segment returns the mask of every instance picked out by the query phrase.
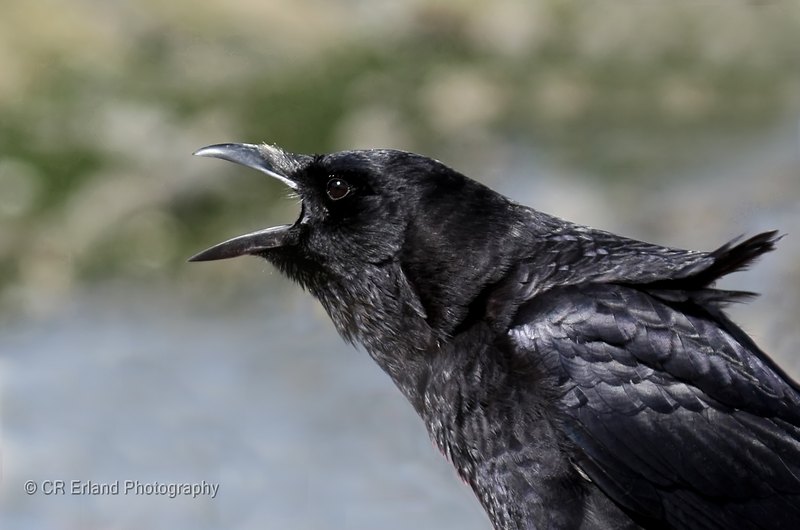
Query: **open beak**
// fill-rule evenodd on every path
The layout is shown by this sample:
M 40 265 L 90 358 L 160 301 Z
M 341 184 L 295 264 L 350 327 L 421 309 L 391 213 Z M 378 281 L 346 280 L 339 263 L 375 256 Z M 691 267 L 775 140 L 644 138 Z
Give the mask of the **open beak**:
M 290 154 L 278 148 L 265 145 L 239 144 L 215 144 L 200 149 L 193 154 L 197 156 L 218 158 L 240 164 L 262 172 L 281 181 L 293 189 L 298 189 L 297 183 L 288 176 L 301 167 L 303 156 Z M 226 259 L 244 255 L 257 255 L 269 250 L 295 243 L 297 235 L 294 225 L 282 225 L 239 236 L 220 243 L 193 256 L 188 260 L 192 262 Z

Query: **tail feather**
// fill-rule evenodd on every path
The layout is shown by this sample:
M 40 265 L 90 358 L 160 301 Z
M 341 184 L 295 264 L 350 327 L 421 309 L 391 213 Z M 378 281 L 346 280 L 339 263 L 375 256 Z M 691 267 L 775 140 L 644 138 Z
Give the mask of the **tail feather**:
M 760 233 L 740 243 L 740 237 L 732 240 L 715 250 L 707 254 L 707 263 L 701 268 L 693 270 L 684 276 L 656 281 L 645 285 L 651 292 L 666 300 L 675 301 L 691 301 L 705 305 L 709 304 L 722 306 L 730 302 L 743 302 L 758 295 L 758 294 L 744 291 L 724 291 L 713 288 L 714 282 L 725 275 L 748 268 L 756 259 L 765 253 L 774 250 L 776 243 L 784 236 L 775 231 Z
M 713 260 L 712 264 L 691 278 L 692 282 L 698 286 L 707 286 L 724 276 L 734 272 L 746 269 L 760 256 L 775 249 L 776 243 L 784 236 L 778 234 L 777 230 L 760 233 L 738 244 L 741 237 L 730 241 L 709 254 Z

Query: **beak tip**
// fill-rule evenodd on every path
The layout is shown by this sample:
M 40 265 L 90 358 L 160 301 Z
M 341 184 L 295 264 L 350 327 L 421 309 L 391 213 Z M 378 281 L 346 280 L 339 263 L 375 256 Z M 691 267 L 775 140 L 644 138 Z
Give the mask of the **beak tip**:
M 188 258 L 187 262 L 202 262 L 213 261 L 235 257 L 246 253 L 236 246 L 232 246 L 224 243 L 220 244 L 202 251 Z
M 231 155 L 238 150 L 241 151 L 249 150 L 250 146 L 246 144 L 213 144 L 200 148 L 193 152 L 193 156 L 216 158 L 220 158 L 232 161 L 236 161 L 235 159 L 231 160 Z
M 187 259 L 187 262 L 194 263 L 198 262 L 211 261 L 206 255 L 206 251 L 202 251 L 202 252 L 196 254 L 192 256 Z

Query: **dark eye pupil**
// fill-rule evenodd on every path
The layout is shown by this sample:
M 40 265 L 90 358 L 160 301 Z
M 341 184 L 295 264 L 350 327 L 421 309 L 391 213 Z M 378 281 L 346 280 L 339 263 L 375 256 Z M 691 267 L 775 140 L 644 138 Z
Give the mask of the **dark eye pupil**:
M 351 192 L 351 188 L 349 184 L 345 181 L 338 178 L 334 178 L 329 180 L 327 184 L 327 194 L 331 200 L 338 200 L 342 199 L 347 196 Z

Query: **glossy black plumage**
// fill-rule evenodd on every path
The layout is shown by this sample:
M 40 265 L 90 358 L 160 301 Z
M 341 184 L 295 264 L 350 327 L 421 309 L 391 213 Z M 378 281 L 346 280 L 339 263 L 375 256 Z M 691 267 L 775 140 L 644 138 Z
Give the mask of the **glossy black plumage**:
M 414 154 L 386 150 L 354 151 L 317 156 L 292 155 L 273 147 L 227 144 L 203 149 L 198 154 L 239 162 L 280 178 L 294 189 L 304 204 L 299 219 L 293 224 L 234 238 L 195 256 L 198 261 L 252 254 L 263 256 L 318 297 L 344 338 L 360 343 L 395 382 L 425 422 L 432 439 L 475 492 L 496 528 L 800 528 L 800 390 L 722 311 L 723 305 L 751 294 L 714 290 L 712 282 L 773 249 L 777 234 L 770 232 L 705 253 L 660 247 L 566 222 L 517 204 L 437 162 Z

